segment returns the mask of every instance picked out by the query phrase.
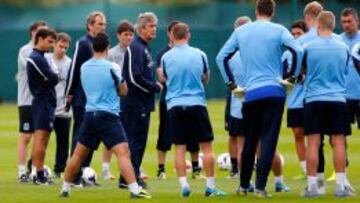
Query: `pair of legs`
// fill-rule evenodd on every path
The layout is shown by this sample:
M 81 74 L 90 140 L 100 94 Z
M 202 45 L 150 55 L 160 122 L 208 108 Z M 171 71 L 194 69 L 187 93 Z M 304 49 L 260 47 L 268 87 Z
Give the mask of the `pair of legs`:
M 245 102 L 243 106 L 243 111 L 245 126 L 245 139 L 244 146 L 241 158 L 240 185 L 241 189 L 247 189 L 249 188 L 258 144 L 260 143 L 260 147 L 259 149 L 261 153 L 258 159 L 256 170 L 256 181 L 255 186 L 258 192 L 265 192 L 268 176 L 271 169 L 279 135 L 285 99 L 281 97 L 271 97 L 253 101 Z
M 128 183 L 132 183 L 136 182 L 136 181 L 132 165 L 131 166 L 129 147 L 128 149 L 128 144 L 126 142 L 115 145 L 109 151 L 112 153 L 114 153 L 117 159 L 120 173 L 121 173 L 124 178 Z M 65 182 L 69 183 L 73 182 L 77 174 L 80 169 L 80 165 L 86 158 L 92 150 L 80 143 L 79 142 L 76 146 L 75 150 L 65 170 L 64 178 Z
M 56 176 L 60 176 L 60 173 L 63 173 L 65 169 L 67 160 L 68 160 L 69 150 L 69 133 L 70 129 L 71 119 L 70 117 L 56 117 L 55 120 L 54 125 L 54 129 L 56 136 L 56 149 L 55 160 L 54 171 Z
M 203 142 L 205 143 L 200 143 L 200 147 L 204 155 L 203 162 L 203 167 L 205 172 L 205 176 L 208 177 L 214 177 L 214 156 L 212 142 Z M 186 163 L 185 159 L 186 149 L 186 145 L 181 145 L 175 144 L 175 159 L 174 157 L 175 163 L 175 167 L 177 175 L 179 178 L 184 177 L 186 177 Z
M 305 192 L 305 196 L 311 197 L 319 195 L 317 174 L 319 162 L 319 149 L 322 143 L 322 134 L 326 134 L 330 135 L 330 139 L 333 150 L 333 162 L 336 175 L 336 186 L 335 196 L 346 196 L 350 195 L 350 191 L 345 188 L 348 182 L 347 181 L 345 167 L 346 169 L 346 139 L 344 135 L 349 131 L 349 124 L 347 114 L 346 104 L 342 102 L 318 101 L 314 101 L 305 104 L 305 116 L 308 120 L 305 120 L 305 133 L 308 135 L 307 140 L 307 149 L 306 156 L 307 164 L 308 186 Z
M 25 133 L 21 132 L 20 135 L 17 146 L 18 164 L 19 172 L 18 177 L 19 175 L 19 179 L 22 175 L 26 175 L 26 163 L 28 155 L 27 150 L 28 152 L 28 147 L 31 141 L 33 134 L 31 133 Z
M 37 178 L 35 178 L 43 183 L 45 179 L 46 180 L 44 176 L 44 163 L 46 154 L 46 150 L 48 145 L 50 134 L 50 132 L 46 130 L 38 129 L 36 129 L 34 135 L 33 145 L 32 154 L 32 162 L 33 166 L 35 166 L 37 173 Z
M 34 131 L 33 126 L 32 111 L 32 107 L 30 106 L 20 106 L 18 107 L 19 115 L 19 128 L 20 136 L 18 140 L 17 147 L 18 169 L 18 177 L 21 182 L 26 182 L 27 180 L 26 167 L 26 163 L 28 156 L 28 147 L 30 143 L 33 136 Z M 29 174 L 31 171 L 31 167 L 30 165 L 30 169 Z
M 296 153 L 299 160 L 300 161 L 303 173 L 306 173 L 306 148 L 304 132 L 304 128 L 302 127 L 293 127 L 292 129 L 294 134 L 295 142 Z

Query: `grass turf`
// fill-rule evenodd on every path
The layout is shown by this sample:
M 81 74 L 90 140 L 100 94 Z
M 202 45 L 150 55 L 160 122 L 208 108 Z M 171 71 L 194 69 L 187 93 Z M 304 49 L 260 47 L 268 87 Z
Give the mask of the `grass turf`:
M 19 184 L 16 179 L 17 175 L 17 167 L 16 148 L 18 137 L 18 114 L 16 105 L 12 104 L 5 104 L 0 107 L 0 202 L 4 203 L 13 202 L 39 203 L 44 202 L 82 202 L 86 203 L 93 202 L 113 202 L 130 201 L 128 191 L 117 189 L 117 181 L 104 181 L 99 178 L 101 186 L 81 189 L 72 189 L 70 198 L 65 200 L 58 197 L 62 181 L 57 179 L 55 185 L 46 187 L 29 184 Z M 205 198 L 203 194 L 205 180 L 197 180 L 194 181 L 189 178 L 193 192 L 191 197 L 187 199 L 180 198 L 179 188 L 179 184 L 173 169 L 173 152 L 168 153 L 166 168 L 167 172 L 167 179 L 159 182 L 156 178 L 157 164 L 156 147 L 158 119 L 158 113 L 154 112 L 152 115 L 148 144 L 143 163 L 143 167 L 150 178 L 148 182 L 150 187 L 149 191 L 154 197 L 150 200 L 136 200 L 139 201 L 162 202 L 178 202 L 182 201 L 191 202 L 229 202 L 240 201 L 263 202 L 266 200 L 257 198 L 252 195 L 245 197 L 236 196 L 235 191 L 239 182 L 238 178 L 231 180 L 227 179 L 228 172 L 220 171 L 216 168 L 216 182 L 217 186 L 229 194 L 225 197 Z M 303 199 L 300 195 L 307 183 L 303 180 L 293 180 L 293 177 L 300 174 L 300 167 L 295 153 L 294 140 L 291 131 L 286 126 L 286 120 L 284 115 L 278 149 L 285 156 L 284 179 L 287 185 L 293 190 L 289 193 L 274 194 L 274 186 L 272 175 L 269 179 L 267 189 L 274 196 L 266 202 L 360 202 L 359 196 L 343 199 L 334 198 L 333 194 L 335 182 L 331 182 L 327 183 L 327 195 L 320 197 L 315 200 Z M 223 128 L 224 100 L 211 100 L 208 105 L 209 112 L 213 127 L 215 136 L 215 152 L 217 155 L 227 151 L 227 143 L 228 137 Z M 355 188 L 360 188 L 360 143 L 359 130 L 354 130 L 353 135 L 348 140 L 350 166 L 348 172 L 349 179 Z M 54 135 L 52 134 L 46 158 L 46 164 L 52 168 L 54 163 L 55 143 Z M 332 173 L 332 161 L 331 150 L 327 141 L 326 144 L 326 177 Z M 101 148 L 95 154 L 93 159 L 92 166 L 98 173 L 99 177 L 101 172 Z M 113 174 L 117 174 L 117 166 L 114 158 L 111 164 L 111 170 Z

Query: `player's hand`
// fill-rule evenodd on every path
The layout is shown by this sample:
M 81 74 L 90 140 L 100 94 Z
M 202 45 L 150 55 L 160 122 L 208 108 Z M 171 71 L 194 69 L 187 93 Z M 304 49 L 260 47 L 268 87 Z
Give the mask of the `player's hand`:
M 291 92 L 295 85 L 295 78 L 293 77 L 289 77 L 291 78 L 284 79 L 278 78 L 279 83 L 285 88 L 287 94 L 289 94 Z
M 66 100 L 65 111 L 68 112 L 69 112 L 69 111 L 71 107 L 73 96 L 69 95 L 67 97 L 66 95 Z
M 239 86 L 238 86 L 231 91 L 234 95 L 235 96 L 240 99 L 242 99 L 244 96 L 246 91 L 245 90 L 245 89 Z

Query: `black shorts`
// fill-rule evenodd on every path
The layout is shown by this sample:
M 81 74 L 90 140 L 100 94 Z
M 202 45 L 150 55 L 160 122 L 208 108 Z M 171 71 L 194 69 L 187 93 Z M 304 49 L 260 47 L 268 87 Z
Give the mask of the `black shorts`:
M 85 113 L 83 122 L 80 129 L 79 142 L 90 149 L 96 150 L 101 142 L 101 140 L 109 151 L 113 146 L 123 142 L 127 142 L 126 134 L 124 130 L 119 116 L 108 112 L 102 111 L 98 111 L 94 112 L 87 112 Z
M 306 118 L 304 122 L 305 126 L 305 135 L 318 134 L 324 134 L 328 135 L 339 134 L 349 135 L 350 125 L 348 121 L 348 117 L 347 112 L 346 103 L 342 102 L 317 101 L 316 101 L 308 103 L 306 103 L 304 110 L 304 118 Z
M 206 107 L 197 105 L 195 106 L 176 106 L 171 108 L 168 112 L 168 131 L 172 137 L 172 142 L 176 145 L 185 145 L 195 143 L 210 142 L 214 140 L 213 132 Z
M 224 126 L 225 130 L 229 132 L 230 128 L 229 130 L 230 118 L 231 102 L 231 93 L 228 89 L 226 97 L 225 111 L 224 118 Z
M 56 102 L 52 102 L 45 98 L 34 98 L 32 103 L 32 107 L 34 130 L 44 130 L 50 132 L 52 131 L 55 119 Z
M 287 127 L 293 128 L 298 127 L 304 127 L 304 109 L 302 108 L 297 108 L 295 109 L 288 109 L 287 114 Z
M 244 120 L 242 119 L 236 118 L 232 116 L 230 116 L 229 123 L 229 135 L 233 137 L 239 136 L 243 137 L 244 135 Z
M 19 117 L 19 132 L 22 133 L 33 133 L 34 131 L 33 120 L 32 113 L 32 109 L 31 105 L 27 105 L 29 106 L 20 106 L 18 107 Z
M 164 100 L 160 100 L 159 107 L 159 121 L 158 138 L 157 142 L 156 149 L 162 151 L 169 151 L 171 148 L 172 143 L 171 138 L 171 137 L 167 131 L 167 110 L 166 101 Z
M 354 100 L 348 99 L 347 102 L 348 115 L 349 121 L 350 123 L 354 124 L 356 120 L 358 127 L 359 130 L 360 128 L 360 100 Z

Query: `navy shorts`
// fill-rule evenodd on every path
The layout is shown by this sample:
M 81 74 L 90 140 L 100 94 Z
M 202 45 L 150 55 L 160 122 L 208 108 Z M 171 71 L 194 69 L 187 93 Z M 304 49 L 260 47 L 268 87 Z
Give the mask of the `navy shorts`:
M 231 101 L 231 93 L 228 89 L 226 97 L 225 112 L 224 119 L 225 123 L 224 121 L 224 126 L 225 130 L 229 132 L 230 117 Z
M 158 138 L 156 148 L 161 151 L 165 152 L 171 150 L 172 141 L 172 137 L 171 136 L 167 131 L 168 127 L 167 128 L 168 123 L 167 118 L 168 120 L 166 101 L 162 100 L 161 100 L 159 104 L 159 127 Z M 199 144 L 197 143 L 191 143 L 187 144 L 187 151 L 192 152 L 198 152 L 200 151 Z
M 348 115 L 349 121 L 350 123 L 354 124 L 356 120 L 358 127 L 359 130 L 360 128 L 360 100 L 354 100 L 348 99 L 347 102 Z
M 26 105 L 28 106 L 20 106 L 18 107 L 19 117 L 19 132 L 24 133 L 33 133 L 34 131 L 33 120 L 32 113 L 32 109 L 31 105 Z
M 232 116 L 230 116 L 229 121 L 229 135 L 233 137 L 239 136 L 243 137 L 244 135 L 244 120 L 242 119 L 236 118 Z
M 195 106 L 176 106 L 171 108 L 168 112 L 169 132 L 172 137 L 172 142 L 176 145 L 183 145 L 196 143 L 209 142 L 213 141 L 214 137 L 212 128 L 206 107 L 197 105 Z
M 97 111 L 95 112 L 87 112 L 85 113 L 83 122 L 80 129 L 79 142 L 90 149 L 96 150 L 101 142 L 101 140 L 109 151 L 113 146 L 123 142 L 127 142 L 126 134 L 124 130 L 119 116 L 112 113 L 107 112 L 103 111 Z
M 44 98 L 34 98 L 32 104 L 32 112 L 33 118 L 34 130 L 44 130 L 50 132 L 52 131 L 54 125 L 55 117 L 56 102 L 49 101 L 48 99 Z
M 348 119 L 346 103 L 342 102 L 318 101 L 313 101 L 315 102 L 306 103 L 304 110 L 304 117 L 306 118 L 304 122 L 305 126 L 305 135 L 318 134 L 324 134 L 328 135 L 339 134 L 349 135 L 350 125 Z
M 304 127 L 304 109 L 302 108 L 297 108 L 295 109 L 288 109 L 287 114 L 287 127 L 293 128 L 298 127 Z

